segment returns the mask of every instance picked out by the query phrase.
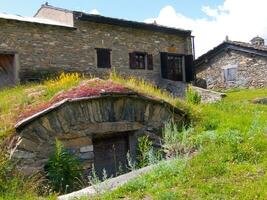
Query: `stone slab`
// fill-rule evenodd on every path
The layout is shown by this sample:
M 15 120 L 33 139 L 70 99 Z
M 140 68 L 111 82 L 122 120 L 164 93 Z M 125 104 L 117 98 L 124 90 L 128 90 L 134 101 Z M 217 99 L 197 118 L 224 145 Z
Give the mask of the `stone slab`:
M 19 149 L 24 149 L 24 150 L 33 152 L 37 151 L 38 147 L 38 146 L 39 145 L 34 142 L 30 140 L 25 138 L 21 138 L 21 139 L 18 146 Z
M 64 147 L 67 148 L 78 148 L 90 145 L 92 145 L 92 139 L 88 137 L 81 137 L 79 138 L 67 140 L 61 140 L 61 143 L 62 141 Z
M 93 149 L 93 145 L 89 145 L 87 146 L 81 147 L 80 150 L 81 153 L 90 152 L 92 152 L 94 148 Z

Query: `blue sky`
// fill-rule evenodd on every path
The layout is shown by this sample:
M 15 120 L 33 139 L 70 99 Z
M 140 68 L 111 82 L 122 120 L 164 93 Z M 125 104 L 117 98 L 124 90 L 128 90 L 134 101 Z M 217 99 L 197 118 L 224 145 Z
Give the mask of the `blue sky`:
M 159 11 L 166 5 L 171 5 L 176 11 L 185 15 L 192 18 L 196 18 L 203 17 L 203 12 L 201 11 L 201 7 L 207 5 L 214 7 L 218 5 L 223 3 L 223 0 L 48 0 L 49 4 L 56 6 L 73 10 L 81 10 L 89 12 L 94 9 L 97 9 L 101 15 L 120 18 L 142 21 L 148 18 L 154 17 L 158 16 Z M 17 14 L 27 16 L 32 16 L 40 6 L 46 0 L 0 0 L 0 12 L 4 12 L 12 14 Z

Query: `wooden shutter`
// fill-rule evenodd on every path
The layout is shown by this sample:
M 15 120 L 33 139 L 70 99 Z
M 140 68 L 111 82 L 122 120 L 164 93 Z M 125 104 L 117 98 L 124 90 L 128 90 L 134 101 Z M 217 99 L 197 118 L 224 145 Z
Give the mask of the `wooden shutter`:
M 149 70 L 153 70 L 153 55 L 152 54 L 148 54 L 147 57 L 147 69 Z
M 129 63 L 130 69 L 135 69 L 136 67 L 136 56 L 134 52 L 130 53 L 129 54 Z
M 186 55 L 185 58 L 185 68 L 186 78 L 186 82 L 190 82 L 194 80 L 195 76 L 195 70 L 193 64 L 193 55 Z
M 111 68 L 110 53 L 111 50 L 109 49 L 96 49 L 97 51 L 97 67 L 100 68 Z
M 166 78 L 165 79 L 167 78 L 167 74 L 168 60 L 168 53 L 164 52 L 162 52 L 161 55 L 161 72 L 162 78 Z

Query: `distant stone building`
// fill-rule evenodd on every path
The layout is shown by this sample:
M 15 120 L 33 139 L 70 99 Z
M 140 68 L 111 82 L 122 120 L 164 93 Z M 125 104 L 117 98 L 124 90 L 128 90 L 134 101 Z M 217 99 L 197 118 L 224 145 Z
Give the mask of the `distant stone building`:
M 0 88 L 20 82 L 39 81 L 45 77 L 64 71 L 67 72 L 78 72 L 86 74 L 90 74 L 99 77 L 103 77 L 111 70 L 115 69 L 118 73 L 128 76 L 136 76 L 150 81 L 161 87 L 172 90 L 182 87 L 187 82 L 192 81 L 194 77 L 193 68 L 193 38 L 190 31 L 161 26 L 154 24 L 149 24 L 88 14 L 81 12 L 67 10 L 50 6 L 46 4 L 41 7 L 35 16 L 31 18 L 4 14 L 0 14 Z
M 245 87 L 247 88 L 252 87 L 262 87 L 267 86 L 267 48 L 264 44 L 264 38 L 256 37 L 251 40 L 251 43 L 237 42 L 233 41 L 229 41 L 228 39 L 216 47 L 200 57 L 194 62 L 196 68 L 197 78 L 197 85 L 213 89 L 224 89 L 228 88 Z

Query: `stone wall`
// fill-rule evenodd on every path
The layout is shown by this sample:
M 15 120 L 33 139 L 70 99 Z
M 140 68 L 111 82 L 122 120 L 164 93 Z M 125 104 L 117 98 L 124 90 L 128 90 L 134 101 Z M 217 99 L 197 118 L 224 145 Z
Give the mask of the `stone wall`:
M 1 28 L 0 35 L 0 51 L 9 51 L 16 52 L 19 58 L 20 69 L 19 76 L 22 82 L 36 80 L 61 71 L 74 72 L 79 72 L 87 74 L 91 74 L 98 77 L 102 77 L 108 73 L 109 69 L 100 69 L 96 67 L 96 53 L 95 48 L 107 48 L 112 49 L 112 66 L 111 70 L 115 69 L 118 72 L 127 76 L 132 75 L 149 80 L 156 83 L 160 81 L 161 77 L 160 70 L 160 52 L 166 52 L 169 47 L 175 47 L 177 53 L 191 54 L 191 40 L 190 36 L 186 36 L 162 33 L 137 29 L 76 20 L 75 25 L 76 29 L 70 28 L 15 21 L 11 20 L 0 19 L 0 24 Z M 153 54 L 154 62 L 154 70 L 147 70 L 129 69 L 129 53 L 133 51 L 141 51 Z
M 227 96 L 226 95 L 225 93 L 216 92 L 211 90 L 204 89 L 199 87 L 193 86 L 191 86 L 192 90 L 198 93 L 201 97 L 201 102 L 204 103 L 211 103 L 215 102 L 220 101 Z
M 263 87 L 267 85 L 267 58 L 253 55 L 247 53 L 243 53 L 239 51 L 232 50 L 227 52 L 225 51 L 217 55 L 212 59 L 205 64 L 203 64 L 197 73 L 197 78 L 205 79 L 207 83 L 207 87 L 210 89 L 222 89 L 242 87 L 248 88 L 253 87 L 251 88 L 258 87 Z M 224 80 L 223 68 L 229 64 L 233 65 L 237 65 L 237 76 L 236 81 L 228 81 L 228 82 Z
M 112 94 L 99 97 L 68 100 L 59 103 L 35 115 L 20 122 L 16 126 L 17 131 L 12 150 L 11 157 L 21 161 L 19 167 L 25 174 L 31 174 L 39 170 L 42 170 L 48 159 L 55 147 L 55 140 L 59 139 L 68 151 L 79 158 L 82 162 L 85 170 L 90 169 L 94 160 L 94 149 L 93 138 L 102 138 L 116 134 L 122 137 L 127 133 L 131 132 L 131 137 L 129 137 L 129 151 L 132 157 L 135 158 L 137 139 L 140 135 L 146 134 L 155 138 L 160 137 L 162 127 L 167 120 L 174 119 L 179 125 L 188 121 L 185 113 L 165 102 L 155 100 L 145 97 L 133 94 L 123 95 L 116 95 Z

